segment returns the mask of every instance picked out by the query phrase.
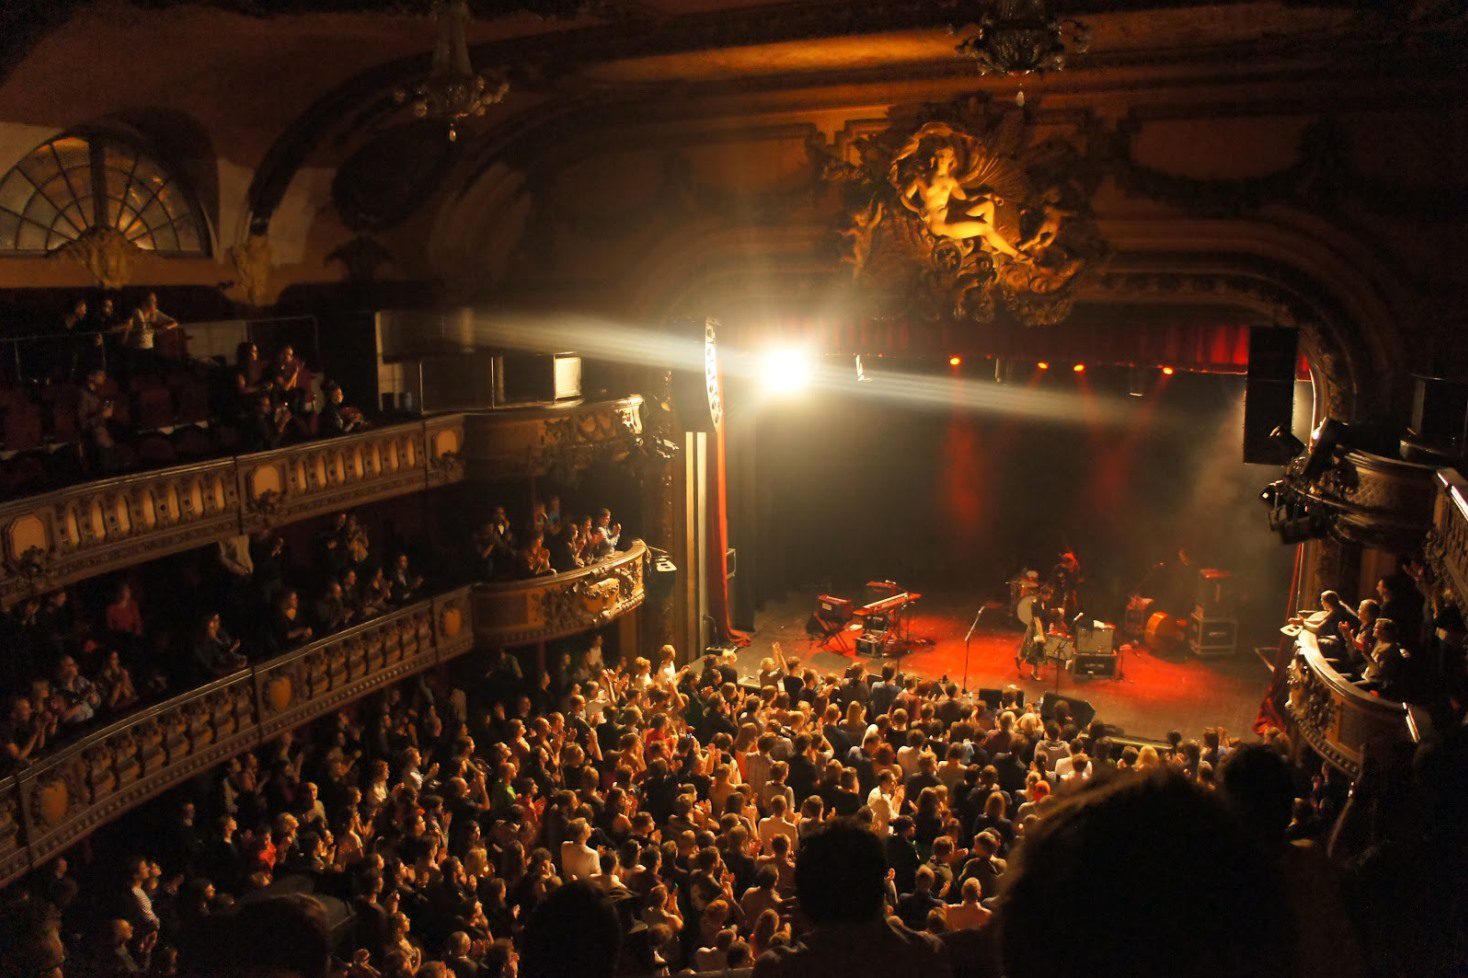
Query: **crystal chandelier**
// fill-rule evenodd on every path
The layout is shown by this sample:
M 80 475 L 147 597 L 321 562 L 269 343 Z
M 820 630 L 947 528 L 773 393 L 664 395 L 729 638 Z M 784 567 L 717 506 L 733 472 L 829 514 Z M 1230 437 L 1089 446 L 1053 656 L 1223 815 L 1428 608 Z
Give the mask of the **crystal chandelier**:
M 1075 20 L 1057 18 L 1050 0 L 982 0 L 979 13 L 974 22 L 978 32 L 964 39 L 957 47 L 958 53 L 974 59 L 981 74 L 1024 74 L 1064 69 L 1068 55 L 1086 51 L 1089 41 L 1089 28 Z
M 460 123 L 466 118 L 483 116 L 488 106 L 502 101 L 509 89 L 508 82 L 502 78 L 492 81 L 474 71 L 468 50 L 467 29 L 470 14 L 466 0 L 433 0 L 433 12 L 437 26 L 437 39 L 428 76 L 410 87 L 399 89 L 393 94 L 398 103 L 410 103 L 416 117 L 439 120 L 447 123 L 449 140 L 456 140 Z

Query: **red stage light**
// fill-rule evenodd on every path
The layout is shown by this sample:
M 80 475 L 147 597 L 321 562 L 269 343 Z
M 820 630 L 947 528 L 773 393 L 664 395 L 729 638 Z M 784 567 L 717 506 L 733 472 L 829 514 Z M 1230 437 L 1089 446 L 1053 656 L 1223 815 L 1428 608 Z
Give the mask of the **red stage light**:
M 1083 363 L 1078 363 L 1073 366 L 1073 371 L 1077 373 L 1081 373 L 1085 371 L 1086 367 Z
M 1170 366 L 1165 366 L 1161 368 L 1162 375 L 1167 376 L 1173 376 L 1175 373 L 1175 369 Z
M 1036 365 L 1039 370 L 1049 370 L 1050 364 L 1046 361 L 1039 361 Z
M 955 367 L 960 366 L 962 362 L 962 358 L 957 355 L 953 355 L 948 358 L 948 365 Z

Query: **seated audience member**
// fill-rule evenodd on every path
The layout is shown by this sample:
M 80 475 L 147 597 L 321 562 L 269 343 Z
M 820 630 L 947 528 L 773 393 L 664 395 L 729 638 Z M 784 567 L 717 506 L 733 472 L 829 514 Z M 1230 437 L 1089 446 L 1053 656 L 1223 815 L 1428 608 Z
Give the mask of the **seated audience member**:
M 96 476 L 109 476 L 117 473 L 116 446 L 110 427 L 114 412 L 113 402 L 105 393 L 106 373 L 98 368 L 88 373 L 77 403 L 77 426 L 83 437 L 84 461 Z
M 142 638 L 144 629 L 140 608 L 132 592 L 131 586 L 125 579 L 118 582 L 111 601 L 106 607 L 104 614 L 104 623 L 109 639 L 131 648 L 136 647 L 138 640 Z
M 393 603 L 401 605 L 412 602 L 424 584 L 424 578 L 411 570 L 408 553 L 399 553 L 393 559 L 388 581 L 391 588 Z
M 393 593 L 386 574 L 381 568 L 376 568 L 368 576 L 361 588 L 360 599 L 360 618 L 365 619 L 378 616 L 388 609 L 393 599 Z
M 253 452 L 268 451 L 279 447 L 283 444 L 286 430 L 292 420 L 289 409 L 282 406 L 277 406 L 268 393 L 261 393 L 256 397 L 254 410 L 251 414 L 247 428 L 245 442 L 247 450 Z
M 340 385 L 334 382 L 326 385 L 324 392 L 325 404 L 320 417 L 319 432 L 323 437 L 328 437 L 352 433 L 366 427 L 366 422 L 360 410 L 346 405 L 344 392 Z
M 611 511 L 603 507 L 598 512 L 592 524 L 589 542 L 589 546 L 593 560 L 599 560 L 609 556 L 617 550 L 622 528 L 620 523 L 613 523 Z
M 1361 601 L 1356 612 L 1356 622 L 1342 622 L 1340 626 L 1340 635 L 1344 645 L 1344 653 L 1342 657 L 1346 670 L 1357 671 L 1364 667 L 1367 655 L 1374 644 L 1374 625 L 1380 616 L 1379 603 L 1374 599 L 1367 598 Z
M 74 658 L 64 654 L 58 661 L 52 686 L 57 704 L 57 714 L 63 726 L 74 727 L 87 723 L 93 719 L 102 705 L 102 693 L 91 681 L 82 675 Z
M 556 572 L 565 572 L 584 566 L 580 557 L 581 546 L 579 525 L 571 521 L 563 521 L 558 519 L 547 535 L 546 540 L 551 565 Z
M 10 698 L 4 721 L 0 725 L 0 769 L 12 771 L 32 761 L 45 747 L 51 732 L 44 719 L 34 713 L 29 699 L 21 695 L 15 695 Z
M 232 638 L 223 628 L 219 613 L 209 612 L 203 617 L 192 650 L 194 667 L 200 678 L 206 680 L 233 673 L 247 665 L 247 660 L 240 652 L 241 642 Z
M 321 594 L 313 604 L 313 627 L 316 633 L 325 635 L 345 627 L 355 619 L 355 612 L 344 603 L 342 586 L 339 581 L 331 580 L 325 584 Z
M 1391 575 L 1378 579 L 1376 586 L 1380 617 L 1396 622 L 1397 640 L 1414 647 L 1420 637 L 1424 613 L 1424 599 L 1409 578 L 1402 575 Z
M 1004 968 L 1008 978 L 1177 978 L 1265 978 L 1290 975 L 1288 921 L 1276 872 L 1222 801 L 1177 775 L 1159 774 L 1118 779 L 1081 792 L 1028 829 L 1017 866 L 1008 874 L 998 913 Z M 1113 898 L 1132 909 L 1101 928 L 1055 927 L 1055 912 L 1102 879 Z M 1117 838 L 1146 839 L 1139 847 L 1117 846 Z
M 945 912 L 945 921 L 949 930 L 977 929 L 986 926 L 992 917 L 992 912 L 982 905 L 983 890 L 979 879 L 971 877 L 963 882 L 961 889 L 961 902 L 947 905 Z
M 279 349 L 268 373 L 272 393 L 275 400 L 286 407 L 291 415 L 299 417 L 307 412 L 306 371 L 304 361 L 296 357 L 293 345 L 285 344 Z
M 551 565 L 549 551 L 544 547 L 543 534 L 538 531 L 531 531 L 517 555 L 517 576 L 524 578 L 547 575 L 555 573 Z
M 269 626 L 269 638 L 275 652 L 284 651 L 314 638 L 315 630 L 301 620 L 299 594 L 293 589 L 287 589 L 277 598 Z
M 797 857 L 795 887 L 801 909 L 814 926 L 795 947 L 774 947 L 759 958 L 754 969 L 755 978 L 776 978 L 780 976 L 839 975 L 849 978 L 887 978 L 904 973 L 942 978 L 952 973 L 945 952 L 935 939 L 888 920 L 883 913 L 884 876 L 887 870 L 880 841 L 869 830 L 840 818 L 806 838 Z
M 1410 673 L 1415 663 L 1412 654 L 1400 644 L 1397 624 L 1393 620 L 1384 617 L 1378 618 L 1373 628 L 1374 645 L 1368 655 L 1360 677 L 1361 684 L 1368 689 L 1377 691 L 1384 697 L 1396 700 L 1405 700 L 1412 694 Z
M 103 666 L 97 675 L 97 685 L 101 691 L 104 707 L 110 711 L 120 711 L 135 704 L 139 698 L 131 673 L 122 664 L 119 652 L 115 648 L 108 651 Z

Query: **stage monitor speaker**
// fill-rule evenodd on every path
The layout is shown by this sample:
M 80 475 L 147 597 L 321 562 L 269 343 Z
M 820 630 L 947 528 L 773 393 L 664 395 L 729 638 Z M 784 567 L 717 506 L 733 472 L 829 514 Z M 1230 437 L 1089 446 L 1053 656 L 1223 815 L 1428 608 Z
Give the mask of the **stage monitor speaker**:
M 1115 652 L 1077 652 L 1071 663 L 1072 673 L 1079 678 L 1115 678 L 1118 668 L 1118 657 Z
M 676 325 L 672 335 L 680 344 L 695 339 L 702 356 L 701 366 L 675 367 L 672 371 L 672 407 L 678 423 L 687 431 L 713 432 L 722 421 L 722 406 L 718 367 L 716 339 L 717 321 L 710 319 L 702 322 L 690 322 Z
M 1298 352 L 1298 329 L 1283 327 L 1251 327 L 1249 335 L 1249 355 L 1246 381 L 1243 444 L 1243 459 L 1246 463 L 1283 464 L 1289 461 L 1271 434 L 1278 427 L 1287 432 L 1292 428 L 1295 375 Z
M 1002 702 L 1005 691 L 995 688 L 979 688 L 977 697 L 984 702 L 988 708 L 997 710 Z M 1021 709 L 1024 705 L 1025 697 L 1024 690 L 1017 688 L 1010 691 L 1015 698 L 1014 706 Z
M 1055 704 L 1062 700 L 1068 704 L 1073 722 L 1078 730 L 1084 731 L 1095 718 L 1096 711 L 1089 701 L 1068 695 L 1058 695 L 1053 692 L 1047 692 L 1042 696 L 1041 707 L 1041 713 L 1042 719 L 1047 721 L 1054 718 Z
M 647 594 L 655 600 L 663 600 L 672 595 L 677 579 L 677 567 L 666 552 L 654 550 L 654 558 L 646 586 Z

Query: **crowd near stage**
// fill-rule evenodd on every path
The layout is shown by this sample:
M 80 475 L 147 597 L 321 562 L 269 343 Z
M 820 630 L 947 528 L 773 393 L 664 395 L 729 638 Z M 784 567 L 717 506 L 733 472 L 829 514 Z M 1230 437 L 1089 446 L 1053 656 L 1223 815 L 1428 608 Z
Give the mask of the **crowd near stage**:
M 1029 666 L 1017 668 L 1015 658 L 1023 637 L 1021 625 L 1010 619 L 1008 606 L 994 601 L 985 604 L 963 590 L 951 588 L 923 592 L 903 627 L 912 635 L 911 650 L 897 657 L 856 655 L 856 642 L 864 632 L 853 623 L 838 641 L 823 642 L 806 631 L 818 594 L 813 591 L 792 592 L 785 600 L 768 605 L 758 616 L 750 644 L 737 652 L 741 679 L 755 682 L 763 660 L 772 656 L 775 642 L 786 656 L 822 673 L 841 673 L 855 664 L 877 674 L 889 661 L 902 673 L 930 680 L 948 679 L 962 686 L 967 657 L 967 689 L 978 699 L 984 690 L 1001 690 L 1013 684 L 1023 691 L 1026 701 L 1057 693 L 1069 702 L 1084 700 L 1095 708 L 1097 717 L 1127 737 L 1161 740 L 1173 729 L 1195 736 L 1205 727 L 1220 727 L 1237 736 L 1248 736 L 1269 678 L 1269 664 L 1252 650 L 1216 657 L 1196 657 L 1184 645 L 1152 651 L 1140 643 L 1121 647 L 1116 660 L 1121 675 L 1086 677 L 1046 662 L 1039 681 L 1031 679 Z M 966 648 L 965 637 L 980 606 L 985 608 L 981 621 Z

